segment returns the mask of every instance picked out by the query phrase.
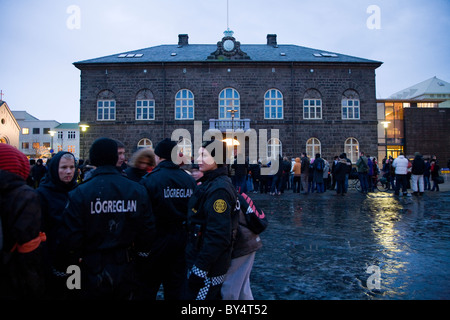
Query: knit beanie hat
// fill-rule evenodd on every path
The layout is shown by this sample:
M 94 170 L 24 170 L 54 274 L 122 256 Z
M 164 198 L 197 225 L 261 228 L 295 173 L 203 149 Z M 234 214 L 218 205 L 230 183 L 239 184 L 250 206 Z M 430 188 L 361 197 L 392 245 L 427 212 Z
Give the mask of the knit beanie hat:
M 157 156 L 164 159 L 169 160 L 171 160 L 171 155 L 173 148 L 177 146 L 177 143 L 168 138 L 164 139 L 158 143 L 154 151 Z
M 100 138 L 95 140 L 91 147 L 89 152 L 89 156 L 91 164 L 97 167 L 102 166 L 115 166 L 118 160 L 118 146 L 116 141 L 112 139 L 106 138 Z
M 25 180 L 28 178 L 30 170 L 29 160 L 27 158 L 22 152 L 13 147 L 9 145 L 0 143 L 0 169 L 13 173 L 20 176 Z

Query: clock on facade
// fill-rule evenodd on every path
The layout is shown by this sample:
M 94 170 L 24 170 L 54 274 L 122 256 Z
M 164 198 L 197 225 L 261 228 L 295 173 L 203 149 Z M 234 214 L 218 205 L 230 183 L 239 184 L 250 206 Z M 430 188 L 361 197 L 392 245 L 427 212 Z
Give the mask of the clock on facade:
M 228 39 L 223 42 L 223 46 L 226 51 L 232 51 L 234 49 L 235 45 L 234 41 L 229 39 Z

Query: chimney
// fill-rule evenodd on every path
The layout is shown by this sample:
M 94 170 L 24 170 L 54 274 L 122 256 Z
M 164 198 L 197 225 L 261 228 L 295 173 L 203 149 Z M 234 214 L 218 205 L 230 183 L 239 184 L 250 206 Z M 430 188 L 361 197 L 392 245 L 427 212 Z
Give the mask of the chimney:
M 178 42 L 178 46 L 181 46 L 188 45 L 188 38 L 189 38 L 188 34 L 179 34 L 178 37 L 179 38 Z
M 267 37 L 267 45 L 270 45 L 276 47 L 277 45 L 277 35 L 275 34 L 268 34 Z

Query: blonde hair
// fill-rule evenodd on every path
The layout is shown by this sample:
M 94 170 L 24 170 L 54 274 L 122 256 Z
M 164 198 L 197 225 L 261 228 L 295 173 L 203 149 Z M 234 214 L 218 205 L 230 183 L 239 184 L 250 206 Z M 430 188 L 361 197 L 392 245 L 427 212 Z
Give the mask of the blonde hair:
M 155 154 L 153 150 L 154 149 L 146 148 L 142 148 L 138 150 L 132 155 L 132 156 L 128 164 L 132 167 L 136 167 L 136 165 L 139 160 L 143 158 L 147 158 L 149 160 L 150 166 L 154 167 L 156 165 L 155 158 Z

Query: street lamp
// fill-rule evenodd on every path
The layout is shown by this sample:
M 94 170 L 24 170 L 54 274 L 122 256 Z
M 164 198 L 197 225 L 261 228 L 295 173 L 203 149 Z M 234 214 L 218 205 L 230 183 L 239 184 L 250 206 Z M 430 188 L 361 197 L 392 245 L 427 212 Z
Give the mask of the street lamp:
M 80 122 L 79 125 L 79 126 L 81 129 L 81 130 L 83 137 L 83 138 L 84 143 L 83 150 L 82 156 L 84 160 L 85 156 L 85 133 L 89 127 L 89 125 Z M 81 141 L 80 144 L 81 146 Z
M 227 110 L 227 112 L 231 112 L 232 124 L 232 129 L 234 135 L 234 119 L 235 115 L 234 114 L 240 110 L 234 109 L 230 109 L 232 110 Z
M 382 121 L 381 124 L 382 122 L 385 132 L 385 156 L 387 160 L 388 157 L 388 153 L 387 136 L 387 129 L 389 125 L 392 122 L 388 121 Z
M 49 133 L 51 136 L 51 148 L 50 153 L 52 154 L 54 152 L 53 147 L 53 139 L 54 135 L 58 132 L 51 130 L 50 129 Z

